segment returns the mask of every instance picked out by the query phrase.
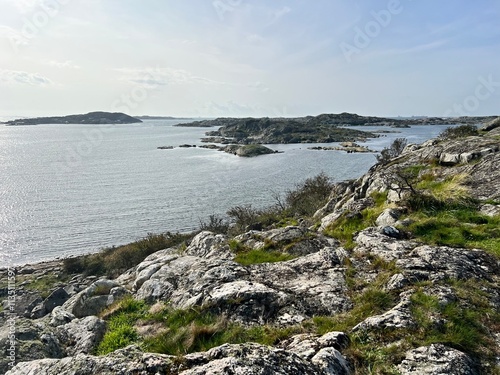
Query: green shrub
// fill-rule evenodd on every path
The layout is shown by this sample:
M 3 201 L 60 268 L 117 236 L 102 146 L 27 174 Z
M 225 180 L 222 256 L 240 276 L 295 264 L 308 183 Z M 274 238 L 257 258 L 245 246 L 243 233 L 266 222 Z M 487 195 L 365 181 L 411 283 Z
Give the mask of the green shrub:
M 74 258 L 68 258 L 63 261 L 64 272 L 69 273 L 81 272 L 87 275 L 106 275 L 109 277 L 115 277 L 132 267 L 140 263 L 149 255 L 159 250 L 177 246 L 192 238 L 193 234 L 167 233 L 163 234 L 148 234 L 148 236 L 138 241 L 126 245 L 104 249 L 97 253 L 82 256 Z
M 472 125 L 460 125 L 462 126 L 453 127 L 449 127 L 444 130 L 438 137 L 438 138 L 446 140 L 461 138 L 478 135 L 478 131 L 476 126 Z
M 214 214 L 209 216 L 208 221 L 208 222 L 201 220 L 200 221 L 200 230 L 203 231 L 209 231 L 218 234 L 227 234 L 229 227 L 229 223 L 222 217 Z
M 403 151 L 407 144 L 407 138 L 396 138 L 393 142 L 389 147 L 385 147 L 380 153 L 380 154 L 376 156 L 377 160 L 380 164 L 388 164 L 391 160 L 400 155 Z
M 333 184 L 330 178 L 326 174 L 322 173 L 314 177 L 306 179 L 303 183 L 299 184 L 294 190 L 290 190 L 286 193 L 285 202 L 285 209 L 288 213 L 288 216 L 311 216 L 320 208 L 326 204 L 333 188 Z

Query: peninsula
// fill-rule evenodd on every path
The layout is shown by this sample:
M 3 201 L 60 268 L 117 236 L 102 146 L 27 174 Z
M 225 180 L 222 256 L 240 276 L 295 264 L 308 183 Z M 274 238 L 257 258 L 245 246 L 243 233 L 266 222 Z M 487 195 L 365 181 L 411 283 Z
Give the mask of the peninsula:
M 5 123 L 5 124 L 10 126 L 48 124 L 120 124 L 141 123 L 142 120 L 130 116 L 123 113 L 97 112 L 89 112 L 91 113 L 64 116 L 29 118 L 12 120 Z

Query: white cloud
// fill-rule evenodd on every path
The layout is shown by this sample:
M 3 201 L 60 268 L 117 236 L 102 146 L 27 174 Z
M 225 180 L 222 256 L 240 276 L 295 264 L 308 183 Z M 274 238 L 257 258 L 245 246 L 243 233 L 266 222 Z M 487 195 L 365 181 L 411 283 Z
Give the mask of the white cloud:
M 202 77 L 197 76 L 183 69 L 163 68 L 155 67 L 157 68 L 120 68 L 115 70 L 123 74 L 120 79 L 134 83 L 148 86 L 167 85 L 201 84 L 206 85 L 225 85 L 226 83 L 217 81 Z
M 7 38 L 18 45 L 24 45 L 28 44 L 29 39 L 23 36 L 21 33 L 14 29 L 8 26 L 4 25 L 0 25 L 0 38 Z
M 17 84 L 26 84 L 34 86 L 44 86 L 53 85 L 53 82 L 49 78 L 42 76 L 37 73 L 31 73 L 23 71 L 4 70 L 0 70 L 0 81 L 8 83 Z
M 68 60 L 63 62 L 52 60 L 46 60 L 45 63 L 47 65 L 59 68 L 65 68 L 76 69 L 80 69 L 80 67 L 70 60 Z
M 15 6 L 20 13 L 25 14 L 31 11 L 39 5 L 40 1 L 41 0 L 4 0 L 5 3 L 10 3 L 10 4 Z

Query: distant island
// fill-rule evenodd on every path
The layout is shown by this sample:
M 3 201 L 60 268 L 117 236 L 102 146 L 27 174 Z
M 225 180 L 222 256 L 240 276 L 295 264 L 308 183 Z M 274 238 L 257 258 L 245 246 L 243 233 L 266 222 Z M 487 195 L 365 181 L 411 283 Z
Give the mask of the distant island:
M 136 118 L 143 120 L 192 120 L 195 118 L 189 117 L 182 117 L 162 116 L 157 116 L 144 115 L 140 116 L 136 116 Z
M 379 137 L 377 133 L 346 128 L 346 126 L 389 126 L 395 128 L 404 128 L 416 125 L 474 125 L 484 123 L 496 118 L 495 116 L 481 117 L 461 117 L 457 118 L 423 117 L 401 118 L 389 118 L 369 116 L 364 116 L 348 113 L 324 114 L 316 116 L 311 116 L 291 118 L 219 118 L 211 120 L 206 120 L 174 125 L 181 127 L 219 127 L 218 130 L 206 132 L 206 138 L 202 138 L 202 142 L 208 143 L 231 144 L 278 144 L 301 143 L 323 143 L 363 141 L 369 138 Z
M 141 123 L 142 120 L 130 116 L 123 113 L 95 112 L 89 112 L 91 113 L 74 115 L 51 117 L 44 117 L 20 119 L 13 120 L 5 122 L 6 125 L 14 126 L 19 125 L 57 124 L 120 124 Z
M 247 121 L 264 120 L 268 120 L 278 123 L 299 123 L 313 125 L 348 126 L 382 126 L 405 127 L 417 125 L 453 125 L 482 124 L 496 119 L 499 116 L 485 116 L 471 117 L 467 116 L 451 118 L 447 117 L 430 117 L 422 116 L 390 118 L 385 117 L 363 116 L 356 114 L 344 112 L 339 114 L 321 114 L 316 116 L 294 117 L 286 118 L 282 117 L 278 118 L 270 118 L 266 117 L 260 118 L 220 118 L 209 120 L 196 121 L 189 123 L 174 125 L 184 127 L 220 127 L 233 126 Z

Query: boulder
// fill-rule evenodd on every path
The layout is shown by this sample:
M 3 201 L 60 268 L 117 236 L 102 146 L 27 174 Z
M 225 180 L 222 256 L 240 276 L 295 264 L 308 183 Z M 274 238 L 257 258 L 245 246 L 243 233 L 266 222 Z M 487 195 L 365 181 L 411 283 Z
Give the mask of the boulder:
M 471 358 L 461 351 L 447 347 L 441 344 L 434 344 L 424 347 L 420 347 L 407 353 L 405 358 L 398 368 L 402 375 L 439 375 L 443 374 L 452 375 L 479 375 L 480 373 L 475 367 Z
M 492 217 L 500 215 L 500 205 L 484 204 L 486 205 L 481 206 L 480 210 L 481 214 L 491 217 Z
M 397 222 L 401 215 L 401 210 L 391 208 L 387 208 L 380 214 L 376 220 L 376 225 L 381 226 L 391 226 L 395 224 Z
M 287 375 L 291 374 L 318 375 L 351 375 L 346 359 L 336 349 L 329 347 L 321 349 L 309 360 L 302 358 L 293 352 L 252 343 L 232 345 L 227 344 L 210 349 L 206 352 L 187 354 L 179 362 L 178 357 L 141 352 L 137 346 L 131 346 L 100 357 L 85 354 L 59 359 L 44 359 L 19 363 L 5 375 L 37 374 L 42 375 L 56 374 L 61 375 L 92 375 L 96 374 L 109 375 L 119 373 L 125 375 L 139 374 L 148 375 L 179 373 L 186 375 L 205 375 L 234 374 L 243 375 L 270 374 Z
M 101 279 L 96 281 L 79 293 L 70 298 L 62 307 L 78 318 L 92 315 L 96 315 L 106 308 L 130 293 L 128 290 L 118 284 L 117 282 L 105 279 Z
M 104 336 L 106 329 L 106 323 L 95 316 L 89 316 L 82 319 L 75 319 L 68 323 L 57 328 L 56 333 L 59 341 L 64 348 L 66 355 L 73 356 L 82 353 L 88 354 L 97 346 Z
M 55 307 L 63 305 L 69 298 L 69 295 L 64 288 L 61 287 L 56 289 L 40 304 L 35 307 L 31 312 L 31 318 L 33 319 L 40 318 L 51 312 Z
M 217 234 L 207 231 L 203 231 L 194 237 L 189 245 L 184 252 L 184 254 L 205 258 L 215 257 L 231 259 L 235 256 L 229 249 L 227 242 L 227 237 L 221 234 Z
M 232 261 L 214 258 L 207 259 L 191 256 L 168 254 L 158 260 L 162 266 L 154 268 L 150 256 L 136 268 L 136 298 L 152 303 L 159 300 L 168 301 L 173 308 L 187 308 L 195 306 L 211 306 L 214 312 L 226 314 L 232 320 L 249 323 L 282 322 L 292 323 L 317 314 L 333 314 L 348 309 L 351 303 L 348 297 L 343 267 L 340 262 L 338 254 L 342 254 L 342 249 L 325 248 L 317 252 L 287 262 L 257 264 L 244 267 Z
M 479 130 L 486 131 L 490 131 L 500 127 L 500 117 L 497 118 L 483 125 Z

